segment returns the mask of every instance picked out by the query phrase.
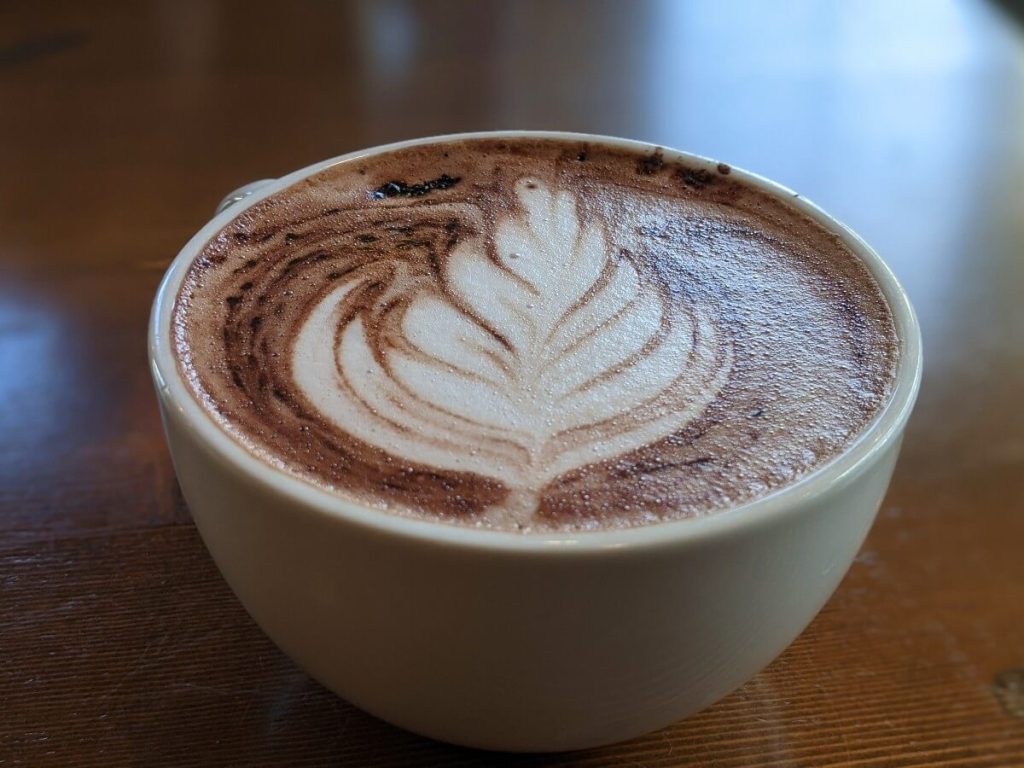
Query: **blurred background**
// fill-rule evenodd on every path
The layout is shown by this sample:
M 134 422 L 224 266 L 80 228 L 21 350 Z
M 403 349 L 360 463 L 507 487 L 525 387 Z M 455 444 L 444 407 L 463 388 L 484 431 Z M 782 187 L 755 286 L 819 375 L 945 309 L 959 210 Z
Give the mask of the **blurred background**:
M 320 690 L 264 640 L 218 578 L 190 524 L 164 447 L 145 360 L 145 324 L 156 283 L 173 256 L 231 188 L 336 155 L 397 139 L 450 132 L 518 128 L 582 131 L 635 138 L 712 157 L 775 179 L 815 201 L 863 235 L 894 268 L 919 312 L 925 340 L 925 381 L 890 494 L 858 565 L 808 633 L 757 681 L 698 718 L 620 752 L 594 753 L 586 764 L 675 765 L 700 758 L 718 765 L 854 764 L 1024 765 L 1024 333 L 1024 43 L 1021 4 L 965 0 L 656 0 L 210 1 L 71 2 L 2 1 L 0 13 L 0 761 L 16 765 L 154 764 L 272 763 L 270 756 L 303 765 L 339 756 L 381 764 L 478 764 L 473 755 L 433 745 L 377 723 Z M 877 719 L 835 703 L 868 700 Z

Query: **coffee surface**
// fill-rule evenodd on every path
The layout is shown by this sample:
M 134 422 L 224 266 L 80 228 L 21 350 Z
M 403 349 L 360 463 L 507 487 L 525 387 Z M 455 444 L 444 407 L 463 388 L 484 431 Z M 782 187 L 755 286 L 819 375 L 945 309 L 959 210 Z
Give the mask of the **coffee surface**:
M 525 531 L 609 529 L 696 516 L 752 500 L 791 483 L 841 452 L 881 408 L 890 393 L 898 348 L 889 307 L 872 276 L 837 237 L 783 201 L 736 180 L 724 164 L 711 171 L 603 145 L 529 138 L 472 140 L 414 147 L 331 167 L 247 209 L 210 240 L 187 271 L 172 313 L 179 368 L 200 402 L 222 428 L 263 461 L 359 504 L 386 512 L 473 526 Z

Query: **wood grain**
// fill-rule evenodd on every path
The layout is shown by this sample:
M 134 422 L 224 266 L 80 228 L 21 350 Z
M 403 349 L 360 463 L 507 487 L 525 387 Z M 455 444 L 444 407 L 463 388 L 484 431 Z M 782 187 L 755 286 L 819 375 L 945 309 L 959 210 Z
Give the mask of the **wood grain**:
M 1024 245 L 1024 39 L 996 7 L 980 3 L 796 3 L 784 14 L 760 2 L 453 1 L 319 2 L 9 2 L 0 4 L 0 766 L 374 765 L 795 766 L 1024 766 Z M 889 494 L 863 552 L 825 611 L 784 655 L 741 690 L 696 717 L 634 742 L 572 755 L 512 757 L 455 749 L 407 734 L 363 714 L 312 682 L 259 633 L 220 578 L 189 521 L 162 439 L 145 360 L 145 325 L 153 290 L 170 259 L 231 187 L 363 146 L 430 133 L 512 127 L 568 129 L 623 135 L 684 148 L 771 176 L 816 200 L 858 230 L 886 257 L 910 292 L 925 331 L 924 387 Z

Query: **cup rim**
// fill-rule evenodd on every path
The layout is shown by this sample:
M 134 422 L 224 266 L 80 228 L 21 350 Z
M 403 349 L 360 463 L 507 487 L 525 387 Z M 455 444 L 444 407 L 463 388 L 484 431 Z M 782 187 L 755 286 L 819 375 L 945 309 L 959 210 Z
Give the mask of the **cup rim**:
M 267 183 L 252 194 L 213 216 L 181 249 L 164 274 L 153 302 L 148 333 L 148 359 L 159 396 L 180 415 L 187 428 L 210 450 L 257 485 L 265 486 L 299 505 L 381 535 L 395 536 L 438 546 L 533 553 L 550 552 L 592 553 L 613 550 L 644 550 L 727 535 L 739 529 L 768 524 L 788 516 L 829 489 L 856 476 L 878 455 L 898 440 L 913 407 L 920 386 L 922 363 L 920 327 L 908 296 L 890 268 L 860 236 L 805 197 L 762 176 L 730 165 L 733 177 L 778 197 L 835 233 L 865 265 L 877 281 L 891 309 L 900 346 L 892 392 L 880 410 L 843 451 L 796 481 L 751 501 L 690 518 L 612 530 L 522 533 L 474 528 L 451 523 L 427 521 L 373 509 L 319 487 L 255 456 L 224 430 L 200 404 L 178 370 L 171 340 L 171 315 L 179 286 L 195 256 L 215 234 L 249 207 L 329 167 L 419 145 L 479 139 L 535 138 L 591 143 L 640 152 L 661 151 L 665 157 L 714 172 L 720 161 L 660 145 L 602 135 L 570 132 L 509 130 L 438 135 L 396 142 L 343 154 L 298 170 Z

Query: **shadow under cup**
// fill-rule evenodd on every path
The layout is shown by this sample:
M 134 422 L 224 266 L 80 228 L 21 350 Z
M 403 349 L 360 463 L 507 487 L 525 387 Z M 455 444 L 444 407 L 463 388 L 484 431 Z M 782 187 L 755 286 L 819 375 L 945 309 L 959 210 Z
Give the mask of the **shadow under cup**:
M 821 210 L 768 180 L 734 169 L 740 179 L 783 198 L 838 235 L 874 274 L 892 310 L 900 346 L 892 397 L 863 433 L 838 456 L 798 482 L 753 502 L 705 517 L 624 530 L 526 535 L 473 529 L 397 517 L 361 507 L 266 465 L 223 432 L 197 403 L 178 371 L 171 341 L 171 314 L 177 290 L 190 263 L 209 239 L 247 206 L 333 164 L 421 143 L 481 137 L 541 137 L 610 145 L 650 153 L 651 145 L 581 134 L 505 132 L 433 138 L 391 145 L 332 159 L 266 184 L 221 212 L 182 249 L 161 283 L 153 308 L 149 337 L 150 362 L 169 446 L 179 481 L 201 536 L 222 573 L 250 614 L 276 644 L 323 685 L 379 718 L 429 737 L 473 747 L 519 751 L 554 751 L 599 746 L 644 734 L 704 708 L 744 683 L 777 656 L 811 622 L 845 574 L 870 527 L 888 485 L 921 375 L 920 334 L 910 302 L 889 269 L 861 239 Z M 712 172 L 717 162 L 664 149 L 665 156 Z

